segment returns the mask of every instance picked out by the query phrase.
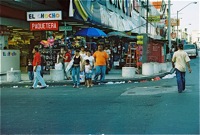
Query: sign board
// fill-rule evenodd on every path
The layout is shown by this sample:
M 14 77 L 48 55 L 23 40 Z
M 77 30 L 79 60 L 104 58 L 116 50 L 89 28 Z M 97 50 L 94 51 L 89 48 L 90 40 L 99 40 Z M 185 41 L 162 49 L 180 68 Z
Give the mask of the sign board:
M 180 26 L 180 20 L 179 18 L 177 22 L 177 19 L 175 19 L 171 18 L 171 26 L 178 26 L 176 25 Z M 168 20 L 166 20 L 165 23 L 166 27 L 168 24 Z
M 27 12 L 27 21 L 41 21 L 56 20 L 62 20 L 62 12 L 60 11 L 42 11 L 38 12 Z
M 72 31 L 72 26 L 59 26 L 59 31 Z
M 58 30 L 58 21 L 49 21 L 47 22 L 30 22 L 30 31 L 43 31 L 54 30 Z
M 149 22 L 160 22 L 160 16 L 149 16 L 148 19 Z

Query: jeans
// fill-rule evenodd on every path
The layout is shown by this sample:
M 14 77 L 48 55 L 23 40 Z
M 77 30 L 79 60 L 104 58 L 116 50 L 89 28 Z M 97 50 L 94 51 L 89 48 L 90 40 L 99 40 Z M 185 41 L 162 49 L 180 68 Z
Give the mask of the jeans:
M 185 72 L 182 72 L 177 69 L 176 70 L 176 75 L 178 88 L 178 92 L 181 92 L 185 90 Z
M 34 72 L 32 71 L 28 71 L 29 80 L 31 80 L 31 82 L 34 78 Z
M 70 62 L 65 62 L 63 68 L 64 66 L 64 73 L 65 77 L 70 77 L 70 71 L 66 72 L 65 70 L 69 63 Z
M 99 75 L 101 75 L 100 80 L 100 82 L 103 82 L 105 79 L 106 69 L 106 65 L 104 66 L 96 66 L 96 70 L 94 78 L 95 83 L 97 80 Z
M 72 67 L 72 78 L 74 85 L 75 85 L 79 86 L 80 84 L 80 66 L 76 66 Z
M 35 88 L 36 88 L 38 84 L 38 80 L 41 84 L 43 88 L 44 86 L 45 88 L 46 84 L 44 80 L 41 75 L 41 67 L 39 64 L 36 69 L 36 71 L 34 71 L 34 83 L 32 87 Z

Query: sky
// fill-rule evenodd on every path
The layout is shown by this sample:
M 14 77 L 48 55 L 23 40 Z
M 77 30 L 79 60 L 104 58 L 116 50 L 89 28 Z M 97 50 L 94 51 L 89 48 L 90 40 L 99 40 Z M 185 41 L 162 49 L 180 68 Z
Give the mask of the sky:
M 171 0 L 171 18 L 177 18 L 177 11 L 180 10 L 181 10 L 178 15 L 179 18 L 181 18 L 180 23 L 180 24 L 179 28 L 182 29 L 187 28 L 189 35 L 193 30 L 197 30 L 200 31 L 200 0 Z M 182 10 L 181 9 L 190 3 L 192 2 L 197 2 L 197 4 L 191 4 Z M 169 0 L 165 0 L 166 2 Z

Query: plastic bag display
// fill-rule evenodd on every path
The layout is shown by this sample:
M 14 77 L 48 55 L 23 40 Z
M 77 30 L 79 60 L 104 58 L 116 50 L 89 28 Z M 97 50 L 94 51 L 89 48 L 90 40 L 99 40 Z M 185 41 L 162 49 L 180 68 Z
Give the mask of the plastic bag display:
M 80 72 L 80 83 L 86 82 L 85 81 L 85 75 L 84 71 L 82 72 Z
M 58 70 L 62 70 L 63 68 L 63 67 L 62 63 L 55 63 L 55 69 Z
M 67 72 L 65 73 L 69 72 L 72 67 L 74 60 L 73 58 L 68 64 L 65 70 Z

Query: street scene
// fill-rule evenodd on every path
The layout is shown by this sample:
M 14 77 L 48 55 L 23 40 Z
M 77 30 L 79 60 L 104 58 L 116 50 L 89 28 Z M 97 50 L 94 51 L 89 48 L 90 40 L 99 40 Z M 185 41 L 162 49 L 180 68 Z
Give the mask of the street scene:
M 91 135 L 98 134 L 200 134 L 200 84 L 200 70 L 200 41 L 199 12 L 199 1 L 158 0 L 47 0 L 0 0 L 0 59 L 1 125 L 1 134 L 87 134 Z
M 167 79 L 163 79 L 159 81 L 151 81 L 136 83 L 112 84 L 96 85 L 93 87 L 88 89 L 86 86 L 82 86 L 78 89 L 73 89 L 71 85 L 63 86 L 50 86 L 44 90 L 39 89 L 35 90 L 30 90 L 24 87 L 14 88 L 1 88 L 1 133 L 4 134 L 199 134 L 199 76 L 196 74 L 199 74 L 199 58 L 197 59 L 192 59 L 191 66 L 193 70 L 192 74 L 187 73 L 186 78 L 186 89 L 183 93 L 179 94 L 177 90 L 176 78 Z

